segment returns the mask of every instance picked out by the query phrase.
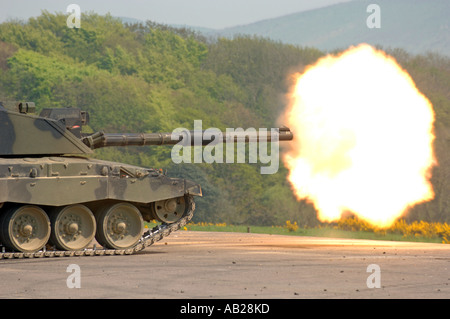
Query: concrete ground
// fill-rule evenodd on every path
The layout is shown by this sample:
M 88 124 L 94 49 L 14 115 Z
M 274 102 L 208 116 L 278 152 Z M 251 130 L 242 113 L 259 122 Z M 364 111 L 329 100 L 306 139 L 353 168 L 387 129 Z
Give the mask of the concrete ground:
M 69 257 L 5 260 L 0 260 L 0 298 L 176 298 L 237 299 L 281 298 L 285 299 L 312 298 L 450 298 L 450 245 L 418 243 L 302 237 L 257 234 L 178 231 L 162 241 L 137 254 L 129 256 L 113 256 Z

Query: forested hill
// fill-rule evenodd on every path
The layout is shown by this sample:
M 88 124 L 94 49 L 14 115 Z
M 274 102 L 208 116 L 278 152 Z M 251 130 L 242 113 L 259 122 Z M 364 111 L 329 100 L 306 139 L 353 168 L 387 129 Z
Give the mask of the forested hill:
M 178 127 L 193 129 L 194 120 L 203 120 L 203 128 L 275 127 L 277 118 L 284 106 L 284 96 L 288 90 L 288 77 L 290 73 L 316 60 L 324 54 L 316 49 L 285 45 L 261 38 L 241 37 L 231 40 L 223 39 L 210 43 L 199 35 L 184 29 L 175 29 L 151 23 L 124 25 L 119 19 L 94 14 L 82 15 L 81 29 L 71 29 L 66 26 L 67 16 L 45 13 L 26 22 L 7 22 L 0 24 L 0 100 L 20 100 L 35 101 L 38 108 L 74 106 L 89 111 L 91 121 L 87 131 L 126 132 L 169 132 Z M 282 224 L 287 220 L 313 225 L 317 222 L 313 208 L 308 203 L 296 201 L 286 180 L 286 169 L 281 166 L 279 172 L 273 175 L 260 175 L 260 164 L 174 164 L 171 160 L 171 147 L 137 147 L 100 149 L 96 157 L 143 166 L 167 169 L 168 175 L 188 178 L 202 184 L 204 197 L 198 200 L 196 221 L 210 221 L 237 224 L 269 225 Z M 436 200 L 414 210 L 412 217 L 443 221 L 450 221 L 450 171 L 449 139 L 450 135 L 450 60 L 436 55 L 414 56 L 400 49 L 391 52 L 410 73 L 423 93 L 433 102 L 437 115 L 437 140 L 438 158 L 441 164 L 433 176 L 437 195 Z

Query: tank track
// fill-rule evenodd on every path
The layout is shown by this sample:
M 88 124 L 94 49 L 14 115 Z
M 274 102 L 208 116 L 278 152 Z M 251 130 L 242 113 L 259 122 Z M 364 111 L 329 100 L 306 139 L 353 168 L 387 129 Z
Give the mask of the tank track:
M 98 249 L 94 248 L 72 251 L 43 250 L 31 253 L 15 252 L 0 252 L 0 259 L 18 259 L 22 258 L 63 257 L 97 256 L 116 255 L 131 255 L 148 247 L 168 236 L 173 232 L 178 230 L 183 227 L 192 219 L 195 208 L 195 203 L 192 196 L 186 196 L 187 200 L 187 208 L 182 218 L 176 222 L 170 224 L 164 223 L 153 228 L 143 233 L 143 235 L 138 243 L 133 247 L 126 249 Z

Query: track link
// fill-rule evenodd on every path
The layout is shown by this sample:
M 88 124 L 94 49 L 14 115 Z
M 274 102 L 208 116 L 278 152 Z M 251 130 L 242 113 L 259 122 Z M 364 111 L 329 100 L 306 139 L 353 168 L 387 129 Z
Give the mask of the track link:
M 138 243 L 134 247 L 126 249 L 98 249 L 94 248 L 75 251 L 67 251 L 43 250 L 31 253 L 15 252 L 0 252 L 0 259 L 40 258 L 45 257 L 49 258 L 54 257 L 78 257 L 82 256 L 131 255 L 142 250 L 168 236 L 173 232 L 178 230 L 183 227 L 192 219 L 195 208 L 195 203 L 192 196 L 186 196 L 187 202 L 187 208 L 182 218 L 176 222 L 170 224 L 164 223 L 146 231 L 143 235 Z

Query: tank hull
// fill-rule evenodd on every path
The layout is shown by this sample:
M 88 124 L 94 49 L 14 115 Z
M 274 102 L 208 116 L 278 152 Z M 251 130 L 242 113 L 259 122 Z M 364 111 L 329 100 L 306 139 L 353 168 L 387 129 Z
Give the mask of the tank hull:
M 73 156 L 51 157 L 0 158 L 0 246 L 11 251 L 34 255 L 47 245 L 62 251 L 83 251 L 94 238 L 104 247 L 118 252 L 137 251 L 152 243 L 166 233 L 179 228 L 191 219 L 194 210 L 193 196 L 202 196 L 200 185 L 184 179 L 166 177 L 161 171 L 112 162 Z M 162 225 L 144 235 L 144 221 L 160 221 Z M 167 230 L 160 234 L 162 229 Z
M 0 203 L 9 202 L 27 204 L 53 206 L 60 206 L 81 203 L 92 203 L 103 200 L 115 200 L 146 204 L 170 198 L 176 198 L 186 194 L 201 196 L 201 186 L 188 180 L 172 178 L 163 175 L 158 170 L 142 168 L 119 163 L 78 157 L 65 157 L 15 158 L 0 158 Z

